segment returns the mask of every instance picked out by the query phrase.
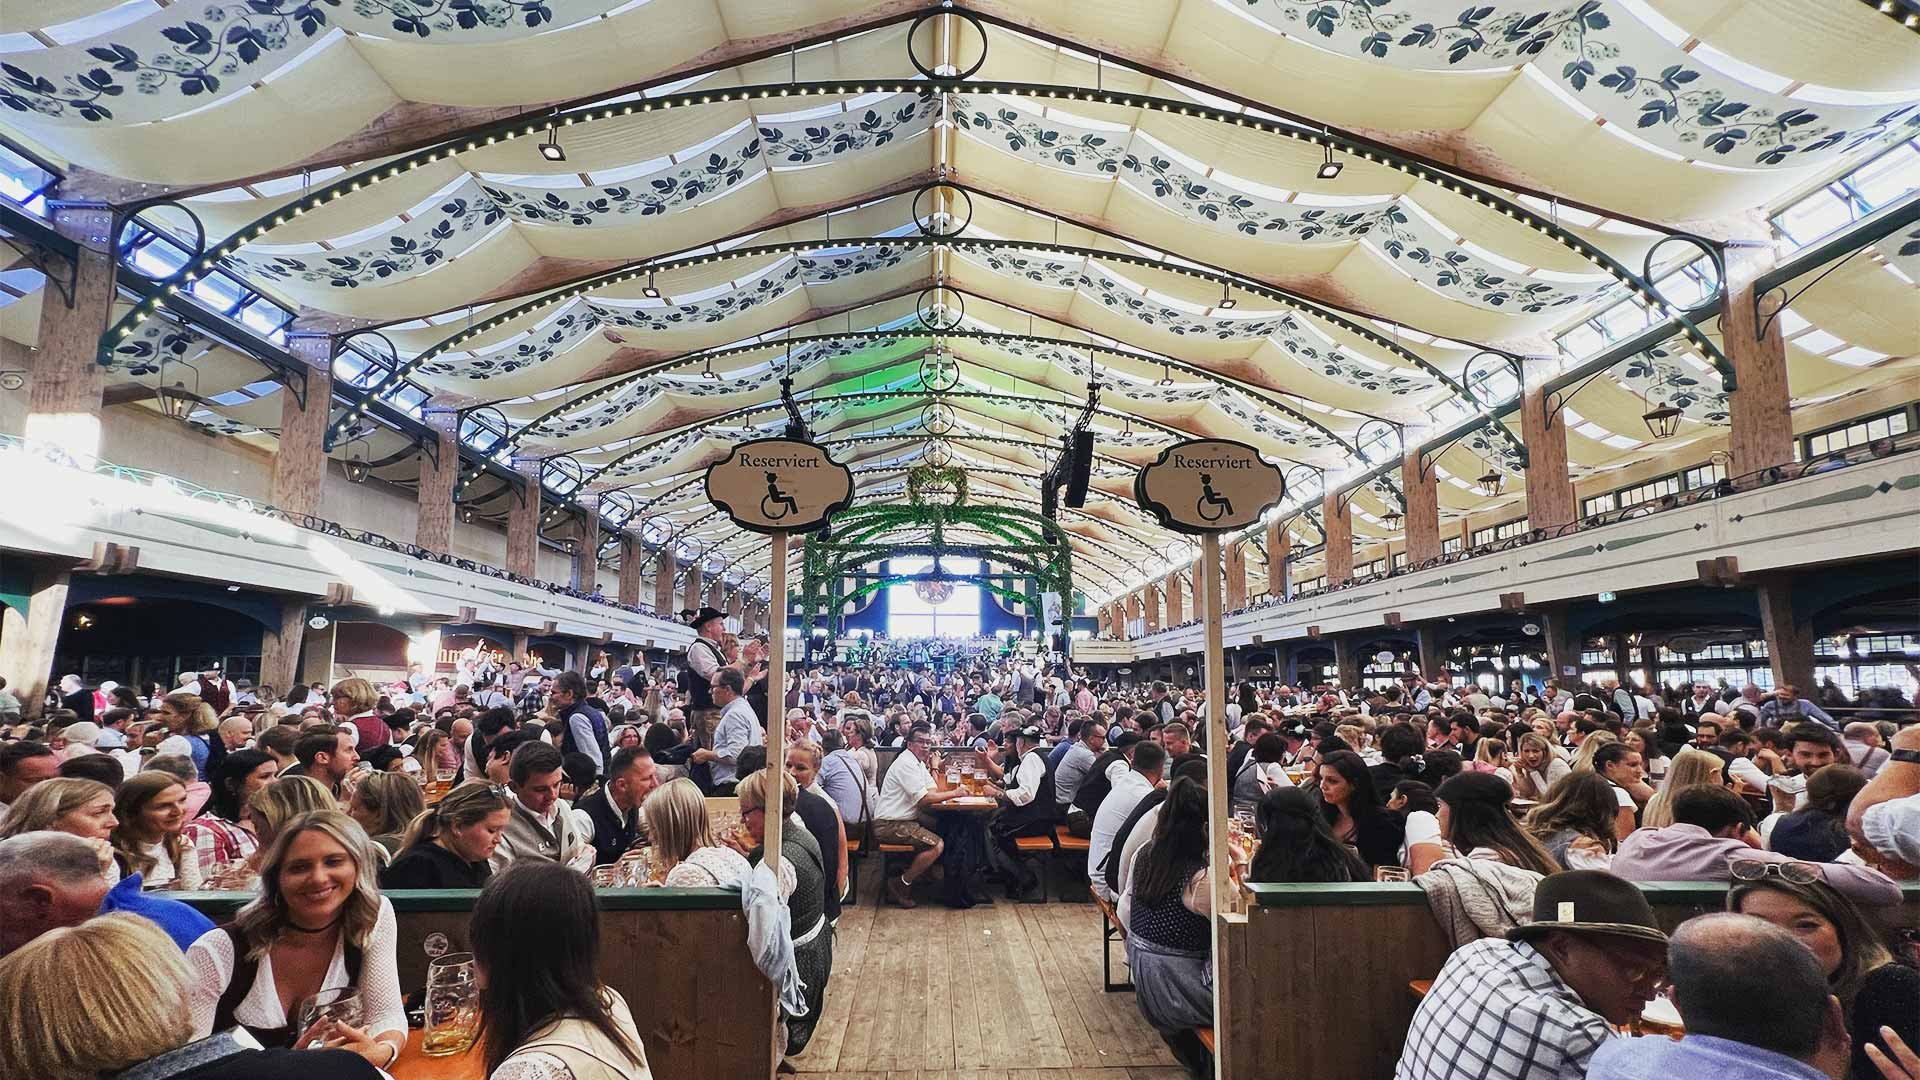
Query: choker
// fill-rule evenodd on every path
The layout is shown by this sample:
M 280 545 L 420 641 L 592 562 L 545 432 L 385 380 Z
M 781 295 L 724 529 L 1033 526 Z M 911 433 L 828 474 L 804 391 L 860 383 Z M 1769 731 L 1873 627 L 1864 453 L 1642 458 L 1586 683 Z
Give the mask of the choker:
M 301 926 L 289 919 L 286 924 L 288 928 L 294 931 L 306 934 L 319 934 L 333 929 L 341 924 L 345 914 L 344 909 L 330 922 L 320 927 L 314 928 L 309 928 Z

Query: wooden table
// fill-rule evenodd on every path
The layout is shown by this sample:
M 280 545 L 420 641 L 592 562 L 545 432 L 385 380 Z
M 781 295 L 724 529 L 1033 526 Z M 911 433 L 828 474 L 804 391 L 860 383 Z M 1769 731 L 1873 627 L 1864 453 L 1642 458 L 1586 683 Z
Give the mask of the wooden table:
M 463 1054 L 429 1058 L 421 1049 L 425 1029 L 409 1029 L 405 1048 L 388 1071 L 395 1080 L 485 1080 L 484 1057 L 478 1041 Z

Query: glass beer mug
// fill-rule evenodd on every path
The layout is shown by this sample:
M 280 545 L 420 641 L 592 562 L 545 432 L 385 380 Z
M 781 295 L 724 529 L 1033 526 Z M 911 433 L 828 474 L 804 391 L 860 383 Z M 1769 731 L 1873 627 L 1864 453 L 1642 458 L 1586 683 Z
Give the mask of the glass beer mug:
M 425 1027 L 422 1050 L 425 1055 L 434 1057 L 461 1054 L 469 1049 L 477 1036 L 479 1024 L 478 988 L 473 955 L 469 953 L 450 953 L 432 960 L 429 965 L 425 1002 Z

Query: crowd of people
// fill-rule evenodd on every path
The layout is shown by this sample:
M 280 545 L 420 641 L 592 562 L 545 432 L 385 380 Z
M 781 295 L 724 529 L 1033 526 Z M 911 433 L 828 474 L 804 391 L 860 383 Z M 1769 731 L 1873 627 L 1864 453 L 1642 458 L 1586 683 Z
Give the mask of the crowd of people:
M 1920 977 L 1876 923 L 1920 861 L 1920 726 L 1913 718 L 1841 720 L 1787 686 L 1770 695 L 1707 685 L 1654 694 L 1617 685 L 1486 688 L 1413 678 L 1383 689 L 1235 685 L 1225 707 L 1226 746 L 1209 747 L 1207 705 L 1199 688 L 1123 684 L 993 643 L 888 643 L 887 650 L 795 667 L 779 692 L 769 692 L 764 642 L 734 636 L 711 608 L 692 613 L 693 645 L 666 671 L 596 657 L 582 673 L 475 651 L 450 674 L 415 671 L 382 687 L 356 677 L 267 696 L 199 671 L 168 693 L 65 681 L 41 718 L 6 728 L 0 756 L 0 1074 L 90 1077 L 169 1060 L 154 1076 L 369 1075 L 398 1057 L 407 1031 L 393 956 L 394 914 L 382 888 L 479 888 L 472 938 L 488 979 L 483 1052 L 495 1080 L 647 1075 L 629 1006 L 594 980 L 593 879 L 644 845 L 650 884 L 743 888 L 762 857 L 769 805 L 786 808 L 778 878 L 800 997 L 782 1005 L 788 1055 L 806 1049 L 832 981 L 834 925 L 850 889 L 850 848 L 886 844 L 908 855 L 881 887 L 890 902 L 915 907 L 915 882 L 937 871 L 950 903 L 971 904 L 982 885 L 1031 901 L 1046 888 L 1017 841 L 1063 829 L 1088 841 L 1087 888 L 1116 908 L 1142 1015 L 1194 1075 L 1210 1075 L 1210 1055 L 1195 1031 L 1213 1023 L 1207 755 L 1223 754 L 1232 807 L 1229 874 L 1245 883 L 1418 881 L 1455 951 L 1415 1019 L 1399 1069 L 1404 1080 L 1639 1074 L 1675 1067 L 1663 1051 L 1614 1051 L 1610 1036 L 1669 975 L 1688 1028 L 1736 1041 L 1772 1031 L 1770 1047 L 1820 1068 L 1845 1040 L 1845 1068 L 1826 1075 L 1871 1080 L 1920 1040 Z M 1838 1010 L 1755 1027 L 1701 996 L 1734 946 L 1771 958 L 1785 939 L 1811 957 Z M 1633 882 L 1731 882 L 1727 913 L 1661 933 Z M 366 1022 L 294 1031 L 301 1000 L 340 984 L 363 992 Z M 251 889 L 254 899 L 223 927 L 166 894 L 203 888 Z M 181 1004 L 137 1031 L 105 1022 L 126 995 Z M 76 963 L 88 974 L 50 994 L 5 993 Z M 986 794 L 999 808 L 982 818 L 933 812 L 943 801 Z M 556 1025 L 598 1048 L 592 1063 L 551 1053 Z M 709 797 L 737 798 L 738 825 L 715 818 Z

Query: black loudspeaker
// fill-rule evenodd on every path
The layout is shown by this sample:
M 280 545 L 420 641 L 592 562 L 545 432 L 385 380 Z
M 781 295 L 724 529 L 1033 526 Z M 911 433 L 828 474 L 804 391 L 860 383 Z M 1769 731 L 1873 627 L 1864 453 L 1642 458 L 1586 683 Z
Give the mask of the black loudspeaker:
M 1090 478 L 1093 454 L 1093 433 L 1089 430 L 1082 429 L 1071 432 L 1068 438 L 1067 476 L 1065 486 L 1064 505 L 1070 508 L 1082 508 L 1085 504 Z

